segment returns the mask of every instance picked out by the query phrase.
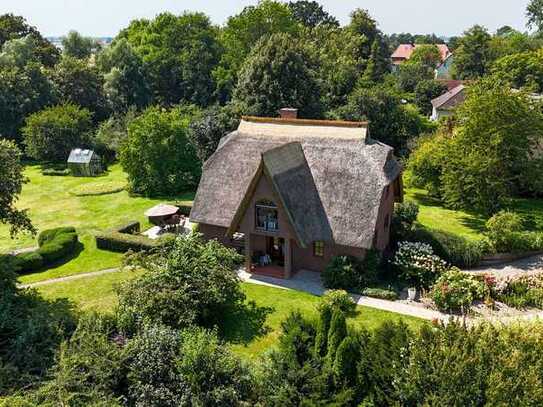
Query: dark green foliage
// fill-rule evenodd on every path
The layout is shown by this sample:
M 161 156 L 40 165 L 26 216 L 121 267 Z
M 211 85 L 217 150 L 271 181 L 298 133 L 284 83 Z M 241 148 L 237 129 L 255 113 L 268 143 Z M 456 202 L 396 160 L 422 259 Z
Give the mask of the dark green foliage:
M 325 287 L 333 289 L 343 289 L 349 291 L 359 291 L 376 282 L 380 260 L 379 253 L 375 251 L 369 251 L 363 260 L 350 256 L 334 256 L 322 274 L 323 283 Z
M 6 140 L 0 139 L 0 223 L 10 225 L 10 233 L 12 237 L 19 231 L 25 231 L 35 232 L 30 220 L 25 210 L 18 210 L 15 205 L 19 195 L 21 193 L 23 184 L 27 182 L 23 174 L 23 166 L 21 163 L 21 151 L 13 142 Z
M 182 103 L 192 103 L 201 106 L 211 105 L 213 93 L 215 88 L 212 73 L 220 58 L 220 47 L 217 39 L 218 31 L 211 23 L 208 17 L 202 13 L 192 13 L 186 12 L 178 16 L 168 13 L 162 13 L 152 20 L 135 20 L 125 29 L 120 33 L 116 40 L 125 38 L 135 50 L 136 54 L 140 56 L 147 71 L 147 75 L 153 95 L 153 102 L 165 105 L 172 105 Z
M 426 80 L 418 83 L 414 90 L 415 95 L 414 102 L 422 113 L 427 116 L 431 115 L 432 111 L 432 106 L 431 101 L 447 92 L 447 87 L 443 84 L 437 81 L 433 80 Z
M 326 25 L 335 27 L 339 27 L 339 23 L 337 19 L 325 11 L 322 6 L 317 1 L 299 0 L 289 2 L 288 5 L 294 18 L 295 19 L 306 27 L 314 28 L 320 25 Z
M 196 151 L 189 138 L 189 124 L 192 116 L 196 113 L 194 108 L 174 108 L 170 110 L 164 110 L 159 107 L 150 107 L 129 124 L 127 139 L 122 144 L 119 158 L 122 166 L 128 175 L 129 188 L 133 192 L 148 196 L 165 195 L 170 196 L 184 191 L 191 190 L 197 186 L 201 175 L 201 163 L 197 156 Z
M 137 256 L 129 263 L 143 268 L 147 271 L 136 279 L 123 283 L 119 290 L 119 318 L 122 326 L 132 331 L 145 322 L 160 322 L 174 328 L 182 328 L 195 324 L 211 328 L 216 324 L 221 325 L 224 321 L 224 316 L 242 307 L 245 297 L 241 290 L 235 269 L 242 259 L 234 250 L 223 247 L 216 241 L 203 242 L 200 236 L 194 234 L 182 239 L 177 239 L 157 254 L 149 256 Z
M 70 31 L 62 40 L 63 54 L 67 56 L 79 59 L 87 59 L 94 53 L 100 49 L 99 43 L 93 39 L 89 37 L 84 37 L 76 31 Z
M 409 63 L 405 63 L 400 66 L 396 75 L 396 78 L 399 89 L 405 92 L 414 93 L 417 86 L 421 83 L 427 81 L 432 81 L 434 77 L 434 73 L 433 69 L 429 69 L 428 67 L 421 64 Z
M 44 264 L 48 265 L 68 256 L 75 251 L 78 243 L 78 237 L 74 227 L 62 227 L 44 231 L 39 235 L 38 240 L 39 248 L 37 252 L 43 258 Z
M 394 242 L 398 242 L 404 240 L 409 240 L 413 231 L 415 222 L 419 212 L 419 208 L 417 204 L 411 201 L 407 201 L 402 203 L 396 203 L 394 207 L 394 211 L 391 222 L 391 240 Z
M 37 252 L 30 252 L 28 253 L 24 253 L 20 254 L 15 257 L 15 268 L 18 273 L 24 272 L 32 272 L 36 271 L 40 269 L 44 266 L 44 260 L 42 256 Z
M 112 231 L 98 234 L 95 236 L 97 248 L 103 250 L 115 252 L 125 253 L 130 250 L 135 252 L 152 250 L 160 246 L 161 244 L 160 240 L 152 240 L 145 236 L 130 234 L 129 233 Z
M 342 290 L 327 290 L 322 296 L 318 305 L 319 312 L 329 309 L 332 311 L 336 310 L 341 312 L 348 316 L 353 316 L 356 312 L 356 304 L 353 299 L 346 291 Z
M 50 71 L 49 76 L 54 86 L 58 99 L 63 103 L 75 104 L 93 113 L 93 119 L 97 122 L 106 118 L 109 112 L 106 99 L 103 89 L 105 80 L 95 65 L 90 65 L 87 61 L 78 59 L 71 57 L 63 57 L 53 70 Z
M 0 47 L 6 42 L 10 40 L 21 38 L 28 36 L 32 37 L 36 45 L 40 63 L 48 67 L 55 65 L 59 57 L 60 53 L 58 49 L 54 45 L 44 38 L 36 28 L 28 24 L 24 17 L 8 13 L 6 14 L 0 15 Z
M 492 73 L 501 80 L 503 80 L 511 86 L 517 89 L 526 88 L 530 91 L 539 93 L 543 91 L 543 52 L 539 51 L 530 51 L 522 53 L 517 53 L 505 56 L 497 60 L 492 66 Z
M 52 82 L 46 77 L 41 66 L 35 63 L 31 63 L 23 67 L 4 67 L 0 68 L 0 135 L 3 137 L 20 141 L 21 137 L 21 128 L 23 127 L 25 118 L 30 114 L 38 111 L 49 105 L 55 101 Z
M 10 392 L 15 388 L 22 388 L 39 379 L 52 364 L 56 347 L 66 334 L 74 328 L 74 322 L 71 307 L 65 300 L 59 300 L 52 302 L 46 301 L 39 296 L 37 292 L 16 288 L 16 276 L 9 267 L 9 262 L 1 261 L 0 266 L 0 394 L 4 395 Z
M 328 307 L 321 307 L 319 310 L 319 319 L 317 325 L 315 341 L 315 354 L 318 356 L 323 357 L 326 355 L 328 346 L 328 334 L 333 311 L 332 308 L 327 306 Z
M 390 73 L 390 61 L 386 44 L 379 38 L 374 41 L 371 48 L 371 54 L 366 67 L 363 78 L 366 81 L 377 84 L 383 80 L 386 74 Z
M 218 146 L 220 139 L 232 131 L 236 129 L 239 124 L 239 119 L 240 115 L 236 113 L 232 106 L 228 105 L 223 107 L 216 106 L 212 106 L 202 113 L 202 117 L 190 123 L 190 138 L 195 146 L 200 160 L 204 162 L 213 154 Z
M 459 79 L 476 79 L 481 77 L 488 72 L 490 66 L 494 59 L 490 45 L 491 41 L 491 36 L 486 28 L 477 25 L 466 31 L 460 39 L 458 47 L 454 55 L 453 70 L 455 76 Z
M 65 162 L 68 158 L 70 151 L 74 148 L 82 148 L 90 146 L 90 138 L 89 134 L 92 124 L 90 111 L 71 104 L 66 104 L 53 107 L 47 108 L 39 112 L 32 114 L 26 118 L 26 124 L 23 130 L 26 153 L 32 157 L 39 160 L 55 162 Z
M 100 156 L 104 160 L 109 163 L 114 162 L 118 157 L 122 145 L 128 137 L 128 127 L 137 115 L 137 111 L 133 109 L 129 109 L 126 113 L 116 114 L 101 122 L 93 138 L 94 149 Z
M 189 216 L 192 209 L 192 206 L 190 205 L 178 205 L 180 213 L 185 216 Z
M 317 118 L 322 117 L 322 108 L 320 100 L 320 90 L 316 75 L 316 63 L 306 43 L 287 34 L 276 34 L 266 39 L 261 40 L 254 48 L 241 69 L 238 82 L 234 94 L 234 100 L 246 114 L 275 117 L 279 109 L 285 107 L 299 108 L 299 116 L 306 118 Z
M 530 0 L 526 10 L 526 14 L 528 18 L 527 27 L 532 29 L 536 29 L 540 32 L 543 31 L 543 0 Z
M 115 229 L 115 231 L 119 233 L 130 234 L 139 234 L 140 230 L 140 223 L 137 221 L 132 221 Z
M 434 127 L 429 121 L 418 113 L 417 109 L 412 106 L 403 104 L 401 96 L 395 91 L 383 86 L 375 86 L 370 88 L 360 87 L 349 96 L 348 104 L 335 112 L 336 117 L 348 120 L 369 120 L 369 129 L 372 139 L 385 143 L 394 147 L 398 155 L 406 153 L 409 142 L 421 134 L 429 131 Z
M 432 298 L 439 310 L 450 312 L 459 312 L 466 313 L 474 300 L 482 300 L 485 293 L 485 288 L 484 283 L 471 274 L 465 273 L 456 268 L 453 268 L 440 275 L 432 289 Z
M 326 356 L 329 362 L 333 363 L 335 359 L 337 351 L 340 345 L 347 335 L 347 331 L 346 318 L 344 313 L 338 310 L 333 310 L 330 323 L 330 327 L 328 332 L 327 343 L 327 351 Z
M 356 382 L 357 378 L 357 364 L 353 362 L 360 360 L 361 356 L 360 351 L 361 351 L 361 347 L 356 337 L 350 336 L 346 336 L 337 349 L 333 366 L 333 369 L 337 379 L 336 380 L 349 386 L 353 386 Z

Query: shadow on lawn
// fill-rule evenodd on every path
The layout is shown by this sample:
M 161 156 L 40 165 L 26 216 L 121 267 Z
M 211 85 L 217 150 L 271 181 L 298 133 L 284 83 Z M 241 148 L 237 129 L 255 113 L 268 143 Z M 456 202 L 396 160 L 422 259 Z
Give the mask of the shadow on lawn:
M 274 308 L 268 307 L 258 307 L 254 301 L 250 301 L 232 312 L 225 318 L 224 323 L 221 329 L 221 335 L 227 342 L 236 343 L 247 344 L 256 338 L 266 335 L 272 329 L 265 325 L 266 320 L 268 315 L 274 312 Z

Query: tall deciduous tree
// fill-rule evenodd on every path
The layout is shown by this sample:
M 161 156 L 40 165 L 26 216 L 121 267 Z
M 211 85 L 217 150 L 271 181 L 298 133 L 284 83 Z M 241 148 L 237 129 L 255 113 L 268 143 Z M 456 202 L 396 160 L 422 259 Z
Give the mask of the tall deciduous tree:
M 11 14 L 0 15 L 0 46 L 10 40 L 26 37 L 29 34 L 35 41 L 37 49 L 37 53 L 42 64 L 49 67 L 54 65 L 58 60 L 60 53 L 58 49 L 41 35 L 36 28 L 28 24 L 26 20 L 22 17 Z
M 493 74 L 513 87 L 518 89 L 525 87 L 532 91 L 537 92 L 543 91 L 543 50 L 512 54 L 499 59 L 493 64 L 492 69 Z
M 371 52 L 371 48 L 375 40 L 381 37 L 381 33 L 377 27 L 377 22 L 371 16 L 367 10 L 357 9 L 351 13 L 351 20 L 347 28 L 349 30 L 365 38 L 367 41 L 362 42 L 358 51 L 358 55 L 361 60 L 366 60 L 370 58 Z
M 531 29 L 535 28 L 539 31 L 543 31 L 543 0 L 531 0 L 527 7 L 526 15 L 528 19 L 527 23 L 527 27 Z
M 107 101 L 104 94 L 104 81 L 103 77 L 97 68 L 84 60 L 77 59 L 72 57 L 64 56 L 59 64 L 56 65 L 50 72 L 50 77 L 55 87 L 56 92 L 60 101 L 63 102 L 77 104 L 89 110 L 94 113 L 94 120 L 99 121 L 107 117 L 108 110 Z
M 62 39 L 63 53 L 64 55 L 79 59 L 85 59 L 91 56 L 95 52 L 99 51 L 101 48 L 100 44 L 95 40 L 89 37 L 85 37 L 80 34 L 76 31 L 70 31 L 67 36 Z
M 90 131 L 92 127 L 91 112 L 88 110 L 72 104 L 66 104 L 47 108 L 39 112 L 34 113 L 27 117 L 25 127 L 23 128 L 24 140 L 26 147 L 26 153 L 33 158 L 43 161 L 56 162 L 65 162 L 73 148 L 90 147 L 91 142 L 90 135 Z
M 323 9 L 322 5 L 315 1 L 299 0 L 300 1 L 289 2 L 288 5 L 295 19 L 302 24 L 307 27 L 313 28 L 319 25 L 327 25 L 335 27 L 339 27 L 339 21 Z
M 148 69 L 151 86 L 155 102 L 166 104 L 177 104 L 181 102 L 193 103 L 204 107 L 211 103 L 215 86 L 212 73 L 219 60 L 221 52 L 217 38 L 218 29 L 212 25 L 208 17 L 201 13 L 188 13 L 178 16 L 168 13 L 159 14 L 153 21 L 137 20 L 131 23 L 129 27 L 121 32 L 118 39 L 126 38 L 143 60 Z
M 299 25 L 291 10 L 286 4 L 271 0 L 260 0 L 257 6 L 246 6 L 242 12 L 229 18 L 220 36 L 220 41 L 224 50 L 219 67 L 215 70 L 214 75 L 217 85 L 217 93 L 220 100 L 224 101 L 230 99 L 232 90 L 238 80 L 238 73 L 251 50 L 260 39 L 278 33 L 286 33 L 295 34 L 299 29 Z
M 18 232 L 24 230 L 34 232 L 34 229 L 28 216 L 25 210 L 20 210 L 16 208 L 15 204 L 22 189 L 23 184 L 26 182 L 23 173 L 23 167 L 21 163 L 21 158 L 22 154 L 18 147 L 11 141 L 0 139 L 0 222 L 11 226 L 10 232 L 12 237 Z
M 408 63 L 420 64 L 432 70 L 436 68 L 440 64 L 441 60 L 441 55 L 439 49 L 436 45 L 428 44 L 418 45 L 415 49 Z
M 0 52 L 0 67 L 17 67 L 22 68 L 31 63 L 40 63 L 35 40 L 31 35 L 26 35 L 28 36 L 7 41 L 2 45 Z
M 373 43 L 370 56 L 364 74 L 364 79 L 371 82 L 376 83 L 381 82 L 386 74 L 390 72 L 390 61 L 386 46 L 386 44 L 379 37 Z
M 475 26 L 464 33 L 463 37 L 459 41 L 459 45 L 455 53 L 453 65 L 455 76 L 461 79 L 476 79 L 486 74 L 493 59 L 490 45 L 491 43 L 491 37 L 486 28 L 479 26 Z
M 115 112 L 123 112 L 127 111 L 129 107 L 134 106 L 140 108 L 144 107 L 150 103 L 152 94 L 148 81 L 148 75 L 141 57 L 135 53 L 133 48 L 126 39 L 122 38 L 100 53 L 97 59 L 97 64 L 105 76 L 105 82 L 104 87 L 106 95 L 112 107 Z
M 201 163 L 198 158 L 194 147 L 189 138 L 189 118 L 195 115 L 194 108 L 188 109 L 175 108 L 170 110 L 164 110 L 158 107 L 150 107 L 129 124 L 127 140 L 121 145 L 120 160 L 123 169 L 127 172 L 130 189 L 134 192 L 149 196 L 158 195 L 170 195 L 193 189 L 197 186 L 201 173 Z
M 234 93 L 234 99 L 242 108 L 243 112 L 258 115 L 276 116 L 279 109 L 283 107 L 289 107 L 298 108 L 302 117 L 317 118 L 322 115 L 319 84 L 316 79 L 314 58 L 303 41 L 296 41 L 289 34 L 274 34 L 266 40 L 261 40 L 246 61 L 241 71 L 239 80 Z

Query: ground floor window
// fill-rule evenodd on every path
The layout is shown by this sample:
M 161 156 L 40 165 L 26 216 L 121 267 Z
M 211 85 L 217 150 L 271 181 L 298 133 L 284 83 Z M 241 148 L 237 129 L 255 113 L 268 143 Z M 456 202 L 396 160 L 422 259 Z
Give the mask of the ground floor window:
M 313 255 L 317 257 L 324 257 L 324 242 L 322 241 L 315 241 L 313 244 Z

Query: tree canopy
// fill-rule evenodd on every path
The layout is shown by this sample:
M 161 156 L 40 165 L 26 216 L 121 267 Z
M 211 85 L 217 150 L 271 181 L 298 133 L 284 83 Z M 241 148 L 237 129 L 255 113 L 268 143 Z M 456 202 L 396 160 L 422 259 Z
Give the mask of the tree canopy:
M 76 31 L 70 31 L 62 40 L 63 54 L 67 56 L 79 59 L 84 59 L 88 58 L 95 52 L 99 51 L 101 47 L 97 41 L 91 38 L 83 36 Z

